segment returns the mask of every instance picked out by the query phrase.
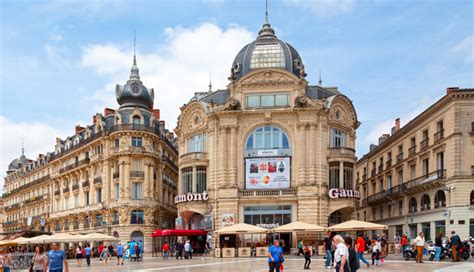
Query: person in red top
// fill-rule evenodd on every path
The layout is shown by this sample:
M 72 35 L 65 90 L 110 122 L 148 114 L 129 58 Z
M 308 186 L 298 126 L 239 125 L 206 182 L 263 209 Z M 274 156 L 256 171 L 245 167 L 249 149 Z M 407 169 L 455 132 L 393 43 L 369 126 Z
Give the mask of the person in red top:
M 357 260 L 358 262 L 362 261 L 363 262 L 369 267 L 369 262 L 365 259 L 364 255 L 365 249 L 365 240 L 362 233 L 359 233 L 358 238 L 357 238 L 355 247 L 356 251 Z
M 100 256 L 103 251 L 104 247 L 102 243 L 98 246 L 98 252 Z
M 406 234 L 404 234 L 401 239 L 402 254 L 403 256 L 405 255 L 405 251 L 408 244 L 408 239 Z
M 168 260 L 170 248 L 168 241 L 167 243 L 166 241 L 162 248 L 163 256 L 163 260 L 166 260 L 164 261 Z

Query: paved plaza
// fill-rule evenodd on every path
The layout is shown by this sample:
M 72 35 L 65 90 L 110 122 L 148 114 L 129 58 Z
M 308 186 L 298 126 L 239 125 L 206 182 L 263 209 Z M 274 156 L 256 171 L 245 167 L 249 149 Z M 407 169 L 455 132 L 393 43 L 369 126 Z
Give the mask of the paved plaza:
M 116 262 L 110 262 L 105 266 L 96 259 L 93 260 L 92 267 L 90 268 L 83 266 L 78 268 L 75 260 L 70 260 L 70 272 L 83 271 L 105 271 L 109 272 L 128 271 L 145 271 L 149 272 L 158 271 L 191 271 L 196 272 L 225 271 L 229 272 L 236 271 L 240 272 L 253 271 L 268 271 L 267 263 L 265 258 L 240 258 L 230 259 L 208 258 L 203 260 L 199 257 L 189 260 L 182 260 L 170 259 L 165 262 L 160 258 L 145 257 L 145 261 L 139 263 L 126 261 L 123 266 L 116 265 Z M 362 272 L 367 271 L 400 271 L 421 272 L 426 271 L 449 272 L 474 271 L 474 259 L 454 264 L 449 261 L 445 261 L 437 263 L 428 261 L 422 264 L 418 264 L 413 261 L 408 262 L 394 257 L 398 260 L 388 260 L 380 267 L 371 267 L 368 269 L 364 266 L 358 271 Z M 285 260 L 285 271 L 309 271 L 303 269 L 304 258 L 290 257 Z M 334 269 L 324 269 L 324 260 L 320 258 L 314 258 L 312 262 L 310 271 L 334 271 Z

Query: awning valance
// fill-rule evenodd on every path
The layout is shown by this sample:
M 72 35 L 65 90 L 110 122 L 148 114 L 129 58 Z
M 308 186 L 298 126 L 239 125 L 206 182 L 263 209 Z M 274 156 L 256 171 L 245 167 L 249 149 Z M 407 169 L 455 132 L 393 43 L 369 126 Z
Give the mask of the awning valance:
M 152 237 L 167 236 L 198 236 L 207 235 L 207 231 L 201 230 L 184 230 L 170 229 L 166 229 L 164 230 L 154 230 L 152 233 Z

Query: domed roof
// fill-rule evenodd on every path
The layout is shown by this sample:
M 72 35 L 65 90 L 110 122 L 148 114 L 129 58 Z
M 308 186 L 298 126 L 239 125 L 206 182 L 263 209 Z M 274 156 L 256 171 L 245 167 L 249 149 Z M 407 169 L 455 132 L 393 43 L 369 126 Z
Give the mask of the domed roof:
M 256 40 L 242 48 L 237 55 L 232 65 L 232 76 L 238 80 L 253 69 L 264 68 L 279 68 L 284 69 L 298 77 L 305 77 L 303 62 L 297 51 L 289 44 L 277 38 L 274 30 L 268 22 L 265 22 L 262 27 Z
M 136 63 L 136 57 L 134 56 L 133 64 L 131 70 L 130 78 L 124 86 L 116 84 L 116 99 L 120 106 L 120 109 L 127 107 L 139 107 L 151 110 L 153 108 L 154 94 L 154 90 L 146 88 L 140 80 L 139 74 L 139 70 Z
M 28 163 L 28 159 L 26 158 L 24 154 L 24 150 L 22 148 L 22 155 L 18 158 L 17 158 L 10 162 L 10 163 L 8 166 L 8 172 L 18 170 L 22 168 L 22 167 Z

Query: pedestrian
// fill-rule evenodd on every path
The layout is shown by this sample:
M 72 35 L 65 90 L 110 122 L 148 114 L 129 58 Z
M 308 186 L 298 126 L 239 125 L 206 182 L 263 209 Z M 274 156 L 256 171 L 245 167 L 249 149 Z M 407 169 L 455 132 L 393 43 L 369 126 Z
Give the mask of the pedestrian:
M 298 255 L 299 257 L 301 253 L 302 254 L 304 255 L 304 249 L 303 251 L 304 245 L 304 241 L 302 240 L 301 239 L 298 245 Z
M 402 234 L 404 235 L 401 238 L 401 242 L 402 254 L 404 257 L 406 253 L 406 249 L 408 244 L 408 238 L 406 234 Z
M 395 248 L 395 252 L 396 256 L 398 256 L 401 246 L 401 238 L 399 234 L 397 232 L 396 235 L 394 237 Z
M 35 272 L 47 272 L 46 257 L 44 253 L 44 248 L 41 246 L 36 246 L 35 251 L 32 262 L 32 271 Z
M 178 241 L 175 246 L 176 255 L 176 259 L 181 258 L 179 259 L 183 259 L 183 254 L 184 246 L 182 242 L 180 241 Z
M 450 239 L 452 254 L 452 261 L 455 262 L 459 262 L 460 260 L 460 256 L 459 256 L 457 251 L 461 241 L 460 237 L 453 231 L 451 232 L 452 235 Z
M 116 249 L 117 251 L 117 265 L 123 265 L 123 261 L 124 249 L 123 245 L 119 242 Z
M 372 265 L 379 266 L 380 264 L 380 250 L 381 252 L 380 242 L 374 237 L 373 236 L 371 247 L 372 245 Z
M 384 258 L 388 255 L 388 241 L 387 241 L 385 233 L 382 233 L 380 236 L 379 240 L 381 248 L 380 258 L 382 263 L 384 262 Z
M 68 272 L 68 263 L 66 257 L 65 252 L 59 248 L 59 246 L 56 242 L 52 242 L 51 249 L 47 254 L 46 264 L 48 268 L 48 272 L 64 272 Z
M 87 266 L 90 267 L 90 263 L 92 250 L 90 246 L 91 245 L 86 244 L 84 250 L 86 262 Z
M 136 242 L 135 245 L 134 249 L 135 249 L 136 259 L 137 263 L 140 259 L 140 255 L 141 251 L 140 246 L 138 242 Z
M 341 235 L 335 235 L 333 238 L 333 244 L 334 244 L 336 248 L 334 256 L 334 261 L 336 265 L 335 270 L 335 272 L 350 272 L 349 268 L 348 259 L 349 258 L 347 246 L 346 247 L 345 242 Z
M 443 233 L 442 235 L 441 231 L 435 239 L 435 255 L 434 260 L 437 262 L 441 261 L 440 260 L 440 254 L 443 247 L 442 242 Z
M 312 253 L 310 249 L 309 250 L 309 246 L 306 245 L 303 250 L 304 258 L 305 258 L 304 269 L 310 269 L 311 259 Z
M 415 246 L 417 251 L 416 262 L 419 263 L 423 263 L 423 253 L 425 246 L 425 242 L 424 233 L 422 232 L 421 231 L 414 241 L 414 246 Z
M 332 257 L 331 250 L 332 244 L 331 237 L 331 233 L 329 232 L 328 231 L 324 240 L 323 248 L 325 249 L 326 255 L 326 260 L 325 265 L 327 269 L 330 269 L 331 267 L 331 261 Z
M 210 251 L 211 249 L 209 241 L 206 241 L 204 250 L 204 254 L 202 256 L 202 260 L 203 260 L 210 255 Z
M 349 267 L 351 272 L 355 272 L 360 268 L 360 264 L 357 257 L 357 254 L 353 246 L 353 241 L 351 237 L 350 236 L 346 236 L 345 238 L 344 236 L 344 240 L 348 250 L 348 259 Z
M 104 249 L 104 247 L 103 243 L 100 243 L 98 247 L 98 252 L 100 257 L 101 256 Z
M 162 248 L 163 260 L 166 261 L 168 260 L 170 248 L 168 241 L 167 243 L 166 241 Z
M 184 246 L 185 256 L 186 259 L 192 259 L 192 254 L 193 250 L 189 240 L 187 240 Z
M 76 253 L 75 255 L 77 262 L 79 268 L 82 264 L 82 259 L 83 257 L 82 252 L 82 248 L 79 244 L 76 249 Z
M 107 266 L 109 257 L 111 256 L 109 250 L 105 248 L 102 251 L 101 255 L 100 256 L 100 260 L 104 261 L 104 265 Z
M 366 249 L 366 243 L 362 233 L 360 233 L 357 238 L 355 248 L 357 260 L 357 261 L 359 264 L 361 260 L 363 262 L 367 265 L 367 269 L 369 266 L 369 262 L 365 259 L 364 254 L 364 253 Z
M 7 248 L 6 251 L 6 253 L 1 256 L 2 267 L 4 272 L 10 272 L 10 266 L 12 263 L 11 250 Z
M 280 272 L 280 267 L 283 260 L 283 251 L 278 240 L 275 240 L 273 245 L 269 248 L 268 260 L 269 268 L 269 272 Z

